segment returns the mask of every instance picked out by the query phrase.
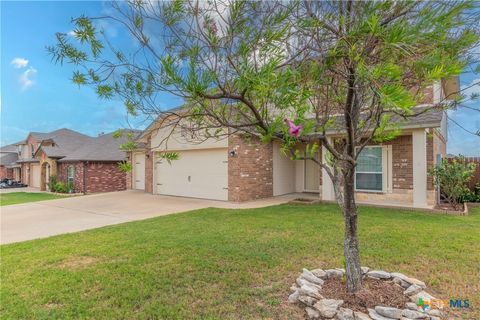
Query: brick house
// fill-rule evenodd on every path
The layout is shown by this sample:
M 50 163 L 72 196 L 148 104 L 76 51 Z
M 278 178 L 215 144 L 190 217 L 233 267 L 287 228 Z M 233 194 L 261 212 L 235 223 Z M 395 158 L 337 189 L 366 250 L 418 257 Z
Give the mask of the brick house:
M 19 171 L 19 166 L 15 163 L 18 159 L 18 148 L 16 144 L 10 144 L 12 145 L 7 145 L 0 148 L 0 181 L 6 178 L 20 181 L 20 176 L 18 175 Z
M 322 200 L 334 201 L 333 186 L 329 176 L 310 160 L 302 161 L 294 161 L 282 154 L 278 140 L 265 145 L 251 138 L 247 140 L 238 135 L 222 139 L 207 138 L 201 143 L 193 143 L 185 138 L 182 132 L 174 132 L 170 135 L 167 146 L 165 139 L 170 133 L 170 129 L 161 127 L 158 121 L 154 121 L 136 140 L 142 145 L 128 156 L 133 168 L 132 172 L 127 176 L 127 188 L 143 190 L 149 193 L 230 201 L 246 201 L 292 193 L 317 192 Z M 404 121 L 400 124 L 401 134 L 391 141 L 367 146 L 360 155 L 356 173 L 356 198 L 358 202 L 419 207 L 430 207 L 435 204 L 437 195 L 431 179 L 426 172 L 446 153 L 447 133 L 447 119 L 444 111 L 435 109 Z M 425 105 L 416 107 L 419 109 L 438 102 L 446 96 L 458 90 L 458 78 L 448 82 L 431 86 L 427 89 Z M 162 159 L 161 155 L 165 150 L 178 152 L 179 158 L 170 164 Z M 318 158 L 325 162 L 325 151 L 323 146 L 318 153 Z M 342 136 L 338 131 L 327 132 L 332 138 Z
M 17 143 L 18 159 L 15 163 L 18 168 L 18 176 L 21 182 L 30 186 L 40 188 L 40 190 L 47 190 L 50 176 L 55 175 L 64 183 L 73 182 L 75 192 L 88 193 L 126 190 L 126 174 L 118 169 L 118 162 L 125 160 L 125 152 L 120 150 L 120 145 L 125 142 L 125 138 L 114 139 L 113 133 L 93 137 L 65 128 L 45 133 L 31 132 L 24 141 Z

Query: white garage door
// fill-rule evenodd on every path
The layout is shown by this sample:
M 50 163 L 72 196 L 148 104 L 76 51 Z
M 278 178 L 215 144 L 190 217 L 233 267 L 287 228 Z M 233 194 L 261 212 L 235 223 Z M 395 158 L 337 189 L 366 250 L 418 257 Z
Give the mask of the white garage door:
M 133 175 L 133 187 L 134 189 L 143 190 L 145 189 L 145 154 L 143 153 L 135 153 L 133 158 L 134 162 Z
M 30 186 L 39 188 L 40 186 L 40 176 L 41 174 L 40 165 L 34 165 L 32 164 L 30 168 L 31 169 Z
M 228 154 L 227 149 L 209 149 L 205 150 L 192 150 L 179 152 L 179 159 L 169 163 L 157 154 L 155 161 L 155 192 L 159 194 L 190 197 L 220 200 L 228 200 Z

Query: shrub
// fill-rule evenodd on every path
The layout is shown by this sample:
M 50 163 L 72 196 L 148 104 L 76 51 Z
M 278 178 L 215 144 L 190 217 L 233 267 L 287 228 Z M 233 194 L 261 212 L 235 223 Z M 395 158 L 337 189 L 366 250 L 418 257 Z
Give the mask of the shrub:
M 66 183 L 61 182 L 57 182 L 55 186 L 55 191 L 59 193 L 66 193 L 68 192 L 68 188 L 67 187 L 65 184 Z
M 49 178 L 48 186 L 50 191 L 52 192 L 56 192 L 56 188 L 55 190 L 56 185 L 58 182 L 58 177 L 55 175 L 51 175 Z
M 71 181 L 69 181 L 66 186 L 68 191 L 68 193 L 73 193 L 75 188 L 74 183 Z
M 462 196 L 462 202 L 480 202 L 480 183 L 478 183 L 477 185 L 476 183 L 475 189 L 473 192 L 468 189 L 466 189 L 464 194 Z
M 132 171 L 132 164 L 130 162 L 124 161 L 120 161 L 122 162 L 118 162 L 118 167 L 120 171 L 127 173 L 131 171 Z
M 464 201 L 463 197 L 468 189 L 467 184 L 475 171 L 476 165 L 475 163 L 466 163 L 464 157 L 460 156 L 457 158 L 449 161 L 448 159 L 442 159 L 441 163 L 431 169 L 429 173 L 434 179 L 435 184 L 440 185 L 440 190 L 452 207 L 456 210 L 458 209 L 458 205 Z

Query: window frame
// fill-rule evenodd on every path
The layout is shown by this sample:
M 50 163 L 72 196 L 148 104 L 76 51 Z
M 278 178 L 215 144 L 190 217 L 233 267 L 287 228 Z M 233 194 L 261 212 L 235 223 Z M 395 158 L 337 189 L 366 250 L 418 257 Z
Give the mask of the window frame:
M 75 166 L 73 165 L 69 165 L 67 168 L 67 183 L 68 183 L 72 182 L 74 185 L 75 181 Z M 70 174 L 70 169 L 72 169 L 72 172 L 73 174 L 71 178 Z
M 382 157 L 381 162 L 381 172 L 369 172 L 365 171 L 357 172 L 357 166 L 355 167 L 354 178 L 354 190 L 357 192 L 379 193 L 386 193 L 387 187 L 385 184 L 386 181 L 385 176 L 387 174 L 385 166 L 385 160 L 384 158 L 385 154 L 384 150 L 386 148 L 382 145 L 368 145 L 364 147 L 362 151 L 366 149 L 367 148 L 380 148 Z M 381 174 L 382 188 L 381 190 L 363 189 L 358 189 L 357 186 L 357 173 L 372 174 Z M 358 150 L 359 146 L 355 149 Z

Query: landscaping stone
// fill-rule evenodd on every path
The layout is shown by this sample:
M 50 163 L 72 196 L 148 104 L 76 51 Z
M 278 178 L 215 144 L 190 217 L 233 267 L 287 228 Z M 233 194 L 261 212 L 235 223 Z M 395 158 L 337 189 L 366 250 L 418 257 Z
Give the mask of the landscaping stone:
M 325 270 L 327 274 L 327 278 L 331 279 L 340 278 L 343 276 L 343 272 L 341 270 L 335 269 L 327 269 L 329 270 Z
M 393 272 L 395 273 L 391 273 L 391 276 L 394 278 L 398 278 L 403 280 L 407 282 L 409 282 L 410 278 L 407 276 L 401 273 Z
M 291 303 L 302 303 L 305 308 L 308 318 L 318 320 L 324 319 L 349 320 L 439 320 L 442 314 L 440 310 L 434 309 L 425 313 L 416 304 L 420 299 L 429 300 L 436 299 L 425 291 L 426 286 L 424 282 L 414 278 L 410 278 L 402 273 L 391 273 L 381 270 L 371 270 L 367 267 L 361 267 L 363 275 L 380 280 L 392 280 L 398 286 L 404 288 L 403 294 L 412 301 L 405 304 L 405 309 L 399 309 L 394 307 L 384 306 L 376 306 L 368 309 L 368 315 L 364 313 L 341 307 L 344 302 L 343 300 L 329 299 L 325 299 L 321 294 L 322 286 L 324 283 L 324 279 L 337 279 L 342 277 L 345 273 L 345 269 L 340 268 L 330 269 L 315 269 L 311 271 L 304 268 L 300 276 L 290 288 L 293 292 L 287 300 Z
M 351 309 L 343 308 L 339 308 L 336 315 L 335 319 L 338 320 L 355 320 L 354 314 L 352 310 Z
M 313 308 L 314 304 L 319 300 L 312 297 L 304 295 L 300 295 L 297 300 L 304 304 Z
M 298 291 L 300 295 L 305 295 L 310 296 L 317 299 L 321 299 L 323 298 L 320 294 L 318 288 L 308 284 L 303 284 Z
M 288 302 L 294 304 L 292 303 L 297 303 L 299 300 L 298 299 L 300 295 L 298 290 L 294 292 L 288 297 Z
M 396 320 L 392 318 L 385 317 L 379 314 L 373 309 L 368 308 L 369 316 L 374 320 Z
M 370 316 L 362 312 L 356 311 L 354 312 L 355 320 L 371 320 Z
M 322 269 L 313 269 L 315 270 L 311 270 L 311 273 L 317 277 L 321 279 L 323 279 L 327 278 L 327 273 Z
M 411 296 L 410 295 L 410 300 L 415 303 L 417 303 L 421 297 L 424 300 L 431 300 L 436 299 L 425 291 L 422 291 L 418 292 L 418 293 Z
M 396 319 L 400 319 L 402 316 L 402 310 L 397 308 L 381 306 L 376 306 L 375 309 L 376 312 L 382 316 L 389 318 Z
M 416 303 L 411 302 L 407 302 L 406 304 L 406 308 L 409 308 L 407 309 L 418 311 L 418 307 Z
M 409 287 L 410 286 L 412 285 L 408 282 L 400 278 L 396 277 L 394 277 L 393 280 L 394 283 L 398 284 L 405 289 Z
M 320 316 L 324 317 L 329 319 L 334 317 L 336 315 L 338 308 L 342 305 L 344 301 L 343 300 L 327 299 L 321 299 L 316 303 L 314 307 L 320 312 Z
M 444 314 L 438 309 L 431 309 L 427 311 L 427 314 L 431 316 L 441 317 Z
M 422 289 L 421 287 L 415 284 L 411 284 L 404 292 L 404 295 L 409 296 L 419 293 Z
M 301 277 L 310 282 L 321 286 L 324 282 L 323 280 L 317 277 L 311 272 L 308 270 L 304 268 L 302 273 Z
M 296 279 L 296 284 L 300 287 L 305 284 L 315 287 L 319 290 L 321 290 L 321 286 L 318 285 L 308 281 L 305 279 L 301 277 L 300 277 Z
M 306 307 L 305 309 L 307 313 L 308 318 L 312 320 L 316 320 L 320 318 L 320 312 L 314 308 Z
M 391 278 L 391 274 L 387 272 L 379 270 L 375 270 L 371 271 L 368 271 L 366 275 L 373 278 L 380 279 L 389 279 Z
M 417 279 L 413 278 L 409 278 L 409 281 L 406 281 L 412 283 L 410 284 L 415 284 L 419 286 L 423 289 L 427 288 L 426 287 L 426 284 L 423 282 Z
M 407 309 L 404 309 L 402 312 L 402 316 L 409 319 L 425 319 L 430 317 L 427 314 L 420 312 Z

